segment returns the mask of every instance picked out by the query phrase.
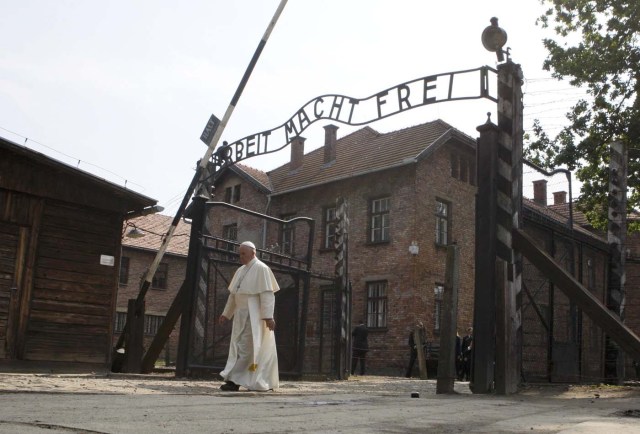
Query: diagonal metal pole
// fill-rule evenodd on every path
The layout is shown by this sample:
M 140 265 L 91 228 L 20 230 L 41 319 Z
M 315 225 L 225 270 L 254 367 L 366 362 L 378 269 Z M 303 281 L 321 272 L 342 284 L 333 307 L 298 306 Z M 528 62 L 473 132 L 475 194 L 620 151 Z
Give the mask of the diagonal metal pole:
M 256 49 L 250 62 L 222 119 L 219 123 L 212 137 L 206 142 L 208 146 L 204 155 L 199 162 L 191 182 L 166 234 L 164 235 L 162 243 L 153 261 L 146 272 L 144 280 L 141 285 L 136 301 L 136 311 L 138 311 L 144 300 L 156 271 L 167 249 L 169 243 L 172 237 L 192 195 L 198 185 L 216 146 L 219 141 L 241 95 L 276 23 L 282 12 L 288 0 L 281 0 L 279 5 L 264 34 Z M 116 349 L 124 347 L 124 338 L 128 332 L 128 322 L 127 322 L 116 345 Z

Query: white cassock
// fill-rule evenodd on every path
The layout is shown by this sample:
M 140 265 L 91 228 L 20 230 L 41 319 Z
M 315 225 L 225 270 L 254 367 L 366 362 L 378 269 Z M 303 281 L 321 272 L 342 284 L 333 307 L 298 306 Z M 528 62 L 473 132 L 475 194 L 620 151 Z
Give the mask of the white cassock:
M 222 315 L 232 320 L 232 329 L 228 359 L 225 368 L 220 374 L 226 381 L 231 381 L 250 390 L 265 391 L 271 389 L 276 390 L 279 386 L 278 364 L 274 332 L 267 327 L 264 319 L 273 318 L 275 302 L 275 293 L 280 289 L 273 273 L 266 264 L 254 258 L 247 264 L 240 267 L 236 272 L 228 288 L 230 292 L 225 308 Z

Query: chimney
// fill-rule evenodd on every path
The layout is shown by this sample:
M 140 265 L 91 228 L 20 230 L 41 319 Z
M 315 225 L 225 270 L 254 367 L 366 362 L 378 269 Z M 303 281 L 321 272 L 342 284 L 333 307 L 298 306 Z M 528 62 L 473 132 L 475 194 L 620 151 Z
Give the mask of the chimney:
M 544 206 L 547 206 L 547 180 L 537 180 L 533 181 L 534 197 L 533 201 Z
M 338 126 L 331 124 L 324 127 L 325 131 L 324 157 L 324 163 L 326 164 L 336 160 L 336 152 L 337 132 Z
M 303 165 L 304 151 L 304 143 L 306 139 L 300 136 L 296 136 L 291 142 L 291 157 L 289 170 L 292 171 L 299 169 Z
M 567 203 L 567 193 L 568 192 L 564 191 L 553 192 L 554 200 L 554 205 L 564 204 Z

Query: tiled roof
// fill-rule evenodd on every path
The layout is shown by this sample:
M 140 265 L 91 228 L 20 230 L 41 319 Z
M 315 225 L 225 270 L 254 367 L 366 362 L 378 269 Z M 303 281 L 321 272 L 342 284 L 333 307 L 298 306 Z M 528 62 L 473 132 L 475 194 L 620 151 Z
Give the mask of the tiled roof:
M 260 170 L 246 165 L 238 163 L 231 167 L 235 169 L 239 169 L 240 171 L 244 172 L 245 175 L 268 191 L 271 191 L 271 183 L 269 177 L 266 172 Z
M 123 247 L 128 247 L 156 251 L 160 248 L 163 237 L 169 229 L 174 217 L 158 214 L 152 214 L 131 219 L 124 222 L 122 243 Z M 187 256 L 188 252 L 191 224 L 181 219 L 172 237 L 167 248 L 166 253 Z M 125 235 L 134 227 L 144 232 L 146 236 L 138 238 L 130 238 Z
M 291 172 L 289 163 L 268 172 L 274 194 L 295 190 L 402 165 L 422 158 L 432 145 L 440 144 L 452 136 L 475 147 L 475 140 L 455 129 L 441 119 L 430 122 L 387 133 L 380 133 L 369 127 L 365 127 L 337 140 L 335 161 L 325 164 L 323 146 L 304 155 L 303 164 L 299 169 Z
M 568 226 L 568 205 L 566 206 L 567 211 L 566 215 L 553 209 L 558 205 L 549 206 L 545 206 L 527 198 L 523 198 L 523 207 L 528 208 L 532 211 L 563 226 Z M 597 234 L 589 230 L 575 220 L 576 212 L 574 208 L 574 220 L 573 231 L 598 241 L 605 242 L 603 238 Z
M 576 224 L 585 227 L 591 227 L 591 225 L 588 221 L 586 216 L 584 213 L 577 209 L 576 203 L 574 201 L 572 211 L 574 224 Z M 568 219 L 570 214 L 569 203 L 565 203 L 548 205 L 548 208 L 560 214 Z

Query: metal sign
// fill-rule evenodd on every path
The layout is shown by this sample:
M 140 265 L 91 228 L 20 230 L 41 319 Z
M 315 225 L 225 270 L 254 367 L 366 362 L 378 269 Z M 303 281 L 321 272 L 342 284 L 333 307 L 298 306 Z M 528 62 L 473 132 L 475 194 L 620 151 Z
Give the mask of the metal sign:
M 202 140 L 208 147 L 211 143 L 211 141 L 221 121 L 213 114 L 212 114 L 209 119 L 200 138 L 201 142 Z
M 313 123 L 319 120 L 329 120 L 350 125 L 363 125 L 422 106 L 449 101 L 485 98 L 497 102 L 497 96 L 492 96 L 489 87 L 489 72 L 496 74 L 496 70 L 487 66 L 478 68 L 426 76 L 396 85 L 365 98 L 360 99 L 338 94 L 327 94 L 311 99 L 283 124 L 273 129 L 253 134 L 218 148 L 212 157 L 216 170 L 254 156 L 276 152 L 288 145 L 291 141 Z

